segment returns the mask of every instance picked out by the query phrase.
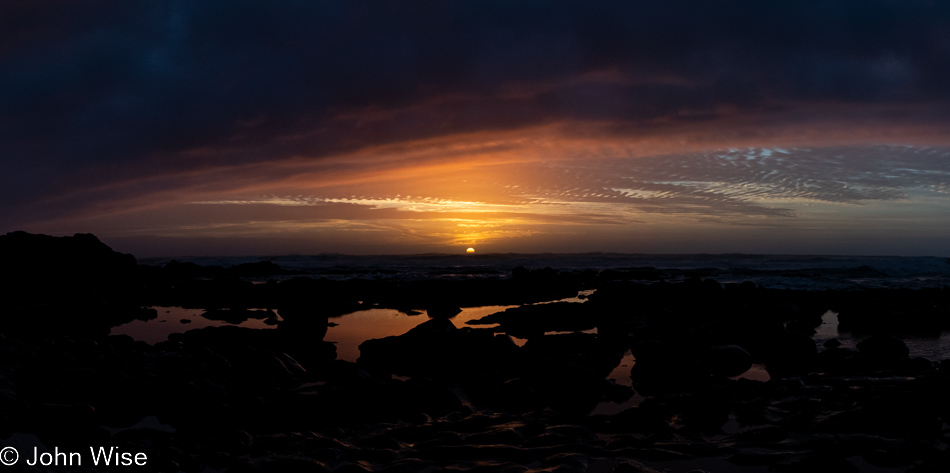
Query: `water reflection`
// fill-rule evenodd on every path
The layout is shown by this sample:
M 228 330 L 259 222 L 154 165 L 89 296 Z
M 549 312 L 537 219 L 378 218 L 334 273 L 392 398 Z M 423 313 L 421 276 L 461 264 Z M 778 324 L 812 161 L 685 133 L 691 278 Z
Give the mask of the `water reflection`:
M 618 364 L 606 378 L 620 385 L 632 387 L 631 370 L 636 362 L 636 359 L 628 348 Z M 589 415 L 611 415 L 616 414 L 630 408 L 637 407 L 645 398 L 635 391 L 633 396 L 624 402 L 605 401 L 598 404 Z
M 152 306 L 157 313 L 157 318 L 146 321 L 136 320 L 112 328 L 110 335 L 127 335 L 136 340 L 143 341 L 149 344 L 154 344 L 168 340 L 170 334 L 207 327 L 236 326 L 254 329 L 272 329 L 277 327 L 266 322 L 264 318 L 250 318 L 238 323 L 234 323 L 223 320 L 214 320 L 204 317 L 207 311 L 203 309 L 159 306 Z M 278 314 L 273 313 L 277 320 L 281 320 Z M 264 311 L 263 309 L 251 309 L 253 310 Z
M 950 331 L 928 336 L 916 334 L 898 336 L 904 341 L 908 348 L 910 358 L 922 357 L 932 361 L 950 359 Z M 822 324 L 817 328 L 813 338 L 817 344 L 819 352 L 829 349 L 824 347 L 824 343 L 832 339 L 837 339 L 840 343 L 840 348 L 856 350 L 858 343 L 870 334 L 839 332 L 838 327 L 838 313 L 830 310 L 824 313 L 822 317 Z
M 358 346 L 366 340 L 400 335 L 430 319 L 425 310 L 413 311 L 418 314 L 411 316 L 393 309 L 370 309 L 353 312 L 333 319 L 338 325 L 329 328 L 325 340 L 336 343 L 338 360 L 355 361 L 360 355 Z M 467 327 L 468 322 L 518 306 L 514 305 L 496 305 L 492 306 L 462 307 L 460 313 L 450 318 L 456 327 Z M 583 303 L 596 290 L 582 290 L 575 296 L 554 301 L 546 301 L 538 304 L 560 302 Z M 516 345 L 523 346 L 527 340 L 514 337 L 510 337 Z M 477 328 L 495 328 L 498 324 L 480 325 Z
M 849 337 L 842 337 L 838 330 L 838 313 L 828 309 L 822 316 L 822 323 L 816 328 L 816 332 L 812 338 L 817 343 L 819 352 L 825 350 L 824 344 L 832 339 L 838 339 L 841 343 L 841 348 L 855 348 L 856 342 Z
M 355 312 L 333 319 L 338 325 L 329 328 L 325 340 L 336 344 L 338 359 L 355 362 L 360 354 L 358 346 L 366 340 L 400 335 L 430 319 L 425 311 L 419 311 L 420 315 L 409 316 L 404 313 L 394 309 L 381 309 L 375 308 Z M 456 327 L 464 327 L 468 321 L 476 319 L 517 306 L 480 306 L 476 307 L 462 308 L 462 312 L 450 319 Z

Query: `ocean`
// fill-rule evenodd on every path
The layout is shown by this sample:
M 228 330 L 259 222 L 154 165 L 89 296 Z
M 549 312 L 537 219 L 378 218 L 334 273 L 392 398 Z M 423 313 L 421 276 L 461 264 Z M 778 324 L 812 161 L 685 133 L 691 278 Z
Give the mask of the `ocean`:
M 693 277 L 710 278 L 722 283 L 737 283 L 747 281 L 769 288 L 810 290 L 876 288 L 907 288 L 944 287 L 950 285 L 950 259 L 943 257 L 754 255 L 737 254 L 649 255 L 600 253 L 578 254 L 512 254 L 450 255 L 440 254 L 361 256 L 333 254 L 244 257 L 194 257 L 141 259 L 140 264 L 163 265 L 172 259 L 207 266 L 227 267 L 245 263 L 268 261 L 298 274 L 281 277 L 303 276 L 341 280 L 354 278 L 419 280 L 439 279 L 507 278 L 512 269 L 521 266 L 530 269 L 551 268 L 558 271 L 609 270 L 628 273 L 621 276 L 629 280 L 649 282 L 660 280 L 675 281 Z M 274 279 L 274 276 L 263 276 L 260 280 Z

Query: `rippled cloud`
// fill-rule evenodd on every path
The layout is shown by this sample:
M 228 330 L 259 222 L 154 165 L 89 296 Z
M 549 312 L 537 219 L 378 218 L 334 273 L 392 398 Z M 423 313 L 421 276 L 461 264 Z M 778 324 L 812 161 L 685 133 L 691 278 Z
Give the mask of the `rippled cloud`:
M 457 186 L 478 189 L 484 200 L 460 200 L 452 197 L 459 189 L 429 188 L 426 179 L 421 177 L 412 184 L 420 193 L 435 192 L 440 195 L 376 194 L 341 196 L 329 195 L 265 196 L 244 200 L 203 201 L 194 203 L 223 205 L 264 204 L 287 206 L 317 206 L 327 204 L 345 204 L 414 213 L 505 213 L 562 216 L 577 215 L 578 220 L 592 221 L 591 214 L 612 218 L 649 213 L 694 216 L 743 223 L 742 217 L 795 218 L 804 215 L 803 205 L 814 203 L 873 206 L 875 202 L 907 200 L 912 192 L 946 196 L 950 179 L 950 148 L 903 146 L 883 146 L 810 148 L 761 148 L 731 149 L 684 155 L 666 155 L 627 159 L 595 159 L 583 161 L 560 161 L 496 166 L 490 177 L 466 179 Z
M 716 216 L 747 215 L 794 217 L 801 213 L 786 206 L 817 202 L 832 204 L 871 205 L 875 202 L 908 199 L 911 191 L 946 195 L 950 178 L 950 148 L 899 146 L 869 146 L 863 147 L 733 149 L 690 155 L 660 156 L 628 160 L 591 162 L 578 167 L 565 164 L 547 170 L 555 177 L 560 170 L 566 176 L 584 176 L 585 186 L 572 182 L 549 188 L 535 188 L 533 193 L 542 201 L 558 199 L 576 202 L 610 201 L 649 212 L 699 214 Z

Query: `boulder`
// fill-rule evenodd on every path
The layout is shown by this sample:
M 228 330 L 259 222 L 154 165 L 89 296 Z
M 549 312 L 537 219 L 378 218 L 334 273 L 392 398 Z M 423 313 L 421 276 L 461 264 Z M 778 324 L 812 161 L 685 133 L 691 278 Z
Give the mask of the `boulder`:
M 108 299 L 124 300 L 135 294 L 137 263 L 134 256 L 114 251 L 91 234 L 76 234 L 71 237 L 60 237 L 22 232 L 12 232 L 0 236 L 0 269 L 6 282 L 5 295 L 15 301 L 34 301 L 46 304 L 63 302 L 70 303 Z
M 427 315 L 431 318 L 449 318 L 453 317 L 461 312 L 461 308 L 454 304 L 448 303 L 437 303 L 435 304 L 431 304 L 427 309 Z
M 909 351 L 907 345 L 901 340 L 895 337 L 888 335 L 878 334 L 870 337 L 858 343 L 857 347 L 860 353 L 865 356 L 877 359 L 902 359 L 909 357 Z
M 785 333 L 784 335 L 776 338 L 769 357 L 766 361 L 767 371 L 774 377 L 782 377 L 802 373 L 812 366 L 817 355 L 817 345 L 811 337 L 798 333 Z
M 530 338 L 540 336 L 549 331 L 581 331 L 595 328 L 596 324 L 595 318 L 590 316 L 589 311 L 585 304 L 565 302 L 557 302 L 548 304 L 524 305 L 486 316 L 468 323 L 472 325 L 500 324 L 500 331 L 521 338 Z
M 704 360 L 710 373 L 715 376 L 732 377 L 740 375 L 748 370 L 752 365 L 752 358 L 748 351 L 737 345 L 722 345 L 710 347 L 705 353 Z
M 388 370 L 395 373 L 413 376 L 422 374 L 435 376 L 452 375 L 463 373 L 470 374 L 473 370 L 490 369 L 502 362 L 509 351 L 501 344 L 494 342 L 494 335 L 491 330 L 465 328 L 459 329 L 447 318 L 433 318 L 401 335 L 368 340 L 359 345 L 360 354 L 358 363 L 369 368 Z
M 637 361 L 631 369 L 631 379 L 635 389 L 645 395 L 649 395 L 680 390 L 694 385 L 709 375 L 700 357 L 694 347 L 689 344 L 672 341 L 647 340 L 635 344 L 631 347 L 631 351 Z
M 839 339 L 833 338 L 823 343 L 823 347 L 828 348 L 837 348 L 841 346 L 842 344 L 843 343 L 838 340 Z
M 526 354 L 544 360 L 548 363 L 562 364 L 577 363 L 584 365 L 593 373 L 602 378 L 607 376 L 620 362 L 624 351 L 621 346 L 613 346 L 604 342 L 595 334 L 572 332 L 574 333 L 546 335 L 530 339 L 522 348 Z

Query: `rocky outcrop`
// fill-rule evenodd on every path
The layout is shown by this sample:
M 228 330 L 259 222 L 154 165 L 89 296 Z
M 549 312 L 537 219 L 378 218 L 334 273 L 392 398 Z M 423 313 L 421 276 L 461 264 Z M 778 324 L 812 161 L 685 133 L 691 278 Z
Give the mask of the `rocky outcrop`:
M 126 299 L 137 292 L 136 282 L 137 264 L 134 256 L 114 251 L 91 234 L 76 234 L 70 237 L 57 237 L 19 232 L 12 232 L 0 236 L 0 261 L 8 300 L 20 303 L 73 303 L 107 300 Z

